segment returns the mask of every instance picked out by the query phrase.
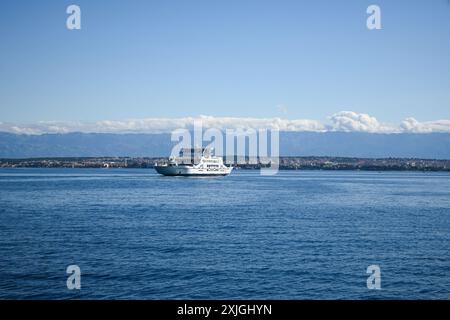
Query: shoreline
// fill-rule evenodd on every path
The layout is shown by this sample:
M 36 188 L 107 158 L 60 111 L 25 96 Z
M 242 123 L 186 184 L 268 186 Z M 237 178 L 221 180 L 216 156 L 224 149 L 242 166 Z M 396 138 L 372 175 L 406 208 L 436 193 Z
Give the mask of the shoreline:
M 369 158 L 310 156 L 308 157 L 279 157 L 279 170 L 287 171 L 296 170 L 302 170 L 353 171 L 409 171 L 424 172 L 428 171 L 439 172 L 450 172 L 450 160 L 406 158 Z M 50 157 L 44 158 L 4 159 L 0 159 L 0 168 L 88 168 L 92 169 L 105 168 L 138 169 L 153 168 L 155 163 L 163 163 L 167 161 L 167 158 L 159 157 Z M 259 163 L 251 164 L 247 163 L 232 165 L 239 170 L 256 170 L 267 166 Z

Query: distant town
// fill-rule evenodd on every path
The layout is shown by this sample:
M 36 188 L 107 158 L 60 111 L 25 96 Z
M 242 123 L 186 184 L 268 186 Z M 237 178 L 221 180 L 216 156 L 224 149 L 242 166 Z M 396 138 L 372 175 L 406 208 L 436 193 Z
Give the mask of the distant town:
M 399 158 L 382 158 L 378 159 L 372 158 L 330 157 L 280 157 L 280 163 L 279 168 L 282 170 L 359 170 L 382 171 L 450 171 L 450 160 L 417 159 Z M 161 164 L 167 162 L 167 158 L 143 157 L 84 157 L 82 158 L 40 158 L 18 159 L 0 159 L 0 168 L 152 168 L 156 163 Z M 259 163 L 240 163 L 234 166 L 244 169 L 257 169 L 268 165 L 263 165 Z

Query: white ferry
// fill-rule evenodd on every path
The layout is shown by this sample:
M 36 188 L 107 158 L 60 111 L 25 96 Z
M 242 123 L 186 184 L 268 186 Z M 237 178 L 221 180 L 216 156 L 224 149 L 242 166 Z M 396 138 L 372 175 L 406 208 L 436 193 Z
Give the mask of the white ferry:
M 180 150 L 179 157 L 170 157 L 168 163 L 160 165 L 155 164 L 154 169 L 160 174 L 167 176 L 225 176 L 230 174 L 234 167 L 230 166 L 226 166 L 223 162 L 222 157 L 218 157 L 212 156 L 210 150 L 207 148 L 184 148 Z

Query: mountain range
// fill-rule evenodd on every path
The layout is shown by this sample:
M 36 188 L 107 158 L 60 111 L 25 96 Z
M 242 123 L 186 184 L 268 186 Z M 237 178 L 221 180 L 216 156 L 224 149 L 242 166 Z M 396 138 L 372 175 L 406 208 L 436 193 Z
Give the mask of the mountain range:
M 400 158 L 450 159 L 450 133 L 398 133 L 392 134 L 349 132 L 280 132 L 280 156 L 319 156 L 381 158 L 391 157 Z M 51 157 L 93 157 L 108 156 L 153 157 L 168 156 L 174 144 L 170 139 L 170 133 L 154 134 L 75 133 L 30 135 L 7 133 L 0 132 L 0 158 L 28 158 Z

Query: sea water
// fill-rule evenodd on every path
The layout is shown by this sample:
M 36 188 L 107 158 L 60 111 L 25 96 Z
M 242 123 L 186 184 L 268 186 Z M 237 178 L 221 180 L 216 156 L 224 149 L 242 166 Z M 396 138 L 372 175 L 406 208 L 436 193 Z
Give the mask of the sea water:
M 236 170 L 229 177 L 195 178 L 159 176 L 151 169 L 0 169 L 0 298 L 27 299 L 450 299 L 450 173 L 326 171 L 282 171 L 273 176 L 261 176 L 257 170 Z M 70 264 L 80 267 L 80 289 L 68 290 L 66 269 Z M 368 289 L 366 268 L 372 265 L 379 266 L 381 289 Z

